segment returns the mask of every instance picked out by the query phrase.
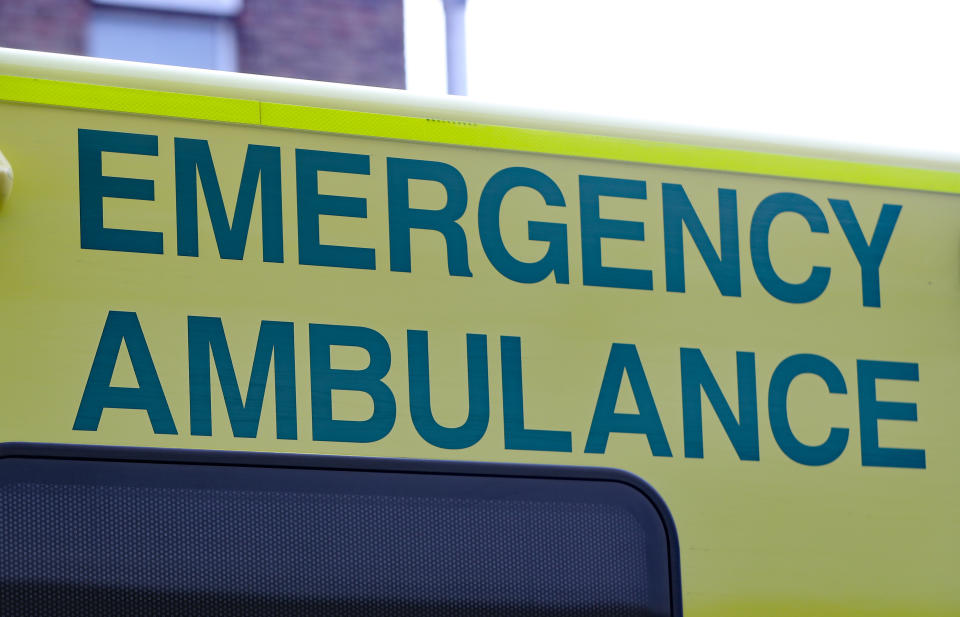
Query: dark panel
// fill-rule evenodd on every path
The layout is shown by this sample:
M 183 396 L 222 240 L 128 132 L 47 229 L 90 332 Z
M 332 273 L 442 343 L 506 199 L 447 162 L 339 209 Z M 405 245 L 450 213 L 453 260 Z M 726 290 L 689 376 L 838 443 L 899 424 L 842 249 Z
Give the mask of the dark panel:
M 190 462 L 131 460 L 127 449 L 122 460 L 12 456 L 0 459 L 0 527 L 5 531 L 0 558 L 2 613 L 8 615 L 419 615 L 670 615 L 674 555 L 668 525 L 654 503 L 637 486 L 610 478 L 564 477 L 562 469 L 529 467 L 377 461 L 319 457 L 182 453 Z M 157 451 L 143 450 L 133 454 L 149 457 Z M 75 448 L 86 457 L 92 450 Z

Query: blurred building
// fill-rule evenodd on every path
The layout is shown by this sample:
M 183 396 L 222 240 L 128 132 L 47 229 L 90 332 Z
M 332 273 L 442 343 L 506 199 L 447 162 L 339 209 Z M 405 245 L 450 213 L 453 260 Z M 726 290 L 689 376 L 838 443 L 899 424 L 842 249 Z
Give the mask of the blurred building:
M 398 88 L 404 88 L 403 0 L 0 0 L 0 47 L 7 47 L 301 78 L 307 79 Z

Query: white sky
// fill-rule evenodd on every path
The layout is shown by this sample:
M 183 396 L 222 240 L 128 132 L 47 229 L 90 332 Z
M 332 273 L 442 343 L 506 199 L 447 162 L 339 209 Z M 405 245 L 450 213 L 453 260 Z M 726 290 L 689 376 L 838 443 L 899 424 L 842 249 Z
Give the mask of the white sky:
M 468 96 L 517 105 L 566 109 L 631 117 L 647 122 L 660 122 L 946 153 L 960 155 L 960 3 L 956 0 L 863 1 L 859 0 L 804 0 L 800 2 L 745 0 L 467 0 Z M 444 26 L 441 0 L 405 0 L 405 16 L 408 89 L 426 93 L 445 93 Z

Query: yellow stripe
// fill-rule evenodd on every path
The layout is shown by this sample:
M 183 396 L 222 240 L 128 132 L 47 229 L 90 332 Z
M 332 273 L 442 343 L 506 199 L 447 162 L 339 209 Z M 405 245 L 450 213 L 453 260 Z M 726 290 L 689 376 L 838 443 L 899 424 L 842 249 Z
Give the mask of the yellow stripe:
M 259 102 L 208 96 L 56 81 L 10 76 L 0 76 L 0 100 L 96 110 L 247 124 L 259 124 Z
M 535 129 L 457 122 L 402 116 L 301 106 L 199 95 L 55 81 L 0 75 L 0 100 L 88 109 L 224 122 L 402 140 L 623 161 L 711 170 L 909 189 L 960 194 L 960 172 L 933 170 L 700 146 Z
M 276 127 L 477 147 L 624 161 L 722 171 L 953 193 L 960 193 L 960 173 L 885 165 L 756 152 L 544 130 L 445 121 L 269 103 L 264 102 L 261 111 L 264 125 Z

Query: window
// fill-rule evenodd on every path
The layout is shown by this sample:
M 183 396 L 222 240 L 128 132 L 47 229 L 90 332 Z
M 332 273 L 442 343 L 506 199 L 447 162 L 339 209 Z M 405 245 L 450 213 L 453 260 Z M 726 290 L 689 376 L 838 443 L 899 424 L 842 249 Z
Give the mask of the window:
M 285 455 L 37 445 L 7 446 L 0 453 L 0 526 L 6 533 L 0 548 L 0 591 L 8 614 L 78 615 L 101 614 L 171 614 L 393 616 L 402 615 L 504 615 L 591 616 L 643 614 L 656 617 L 681 614 L 676 535 L 665 506 L 645 483 L 625 473 L 608 470 Z
M 237 69 L 237 38 L 234 17 L 243 6 L 240 0 L 96 0 L 87 31 L 87 54 L 98 57 L 191 67 L 233 71 Z

